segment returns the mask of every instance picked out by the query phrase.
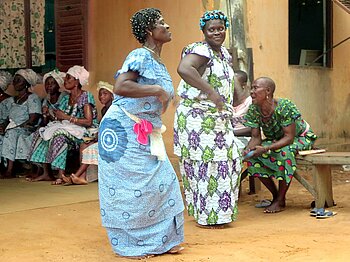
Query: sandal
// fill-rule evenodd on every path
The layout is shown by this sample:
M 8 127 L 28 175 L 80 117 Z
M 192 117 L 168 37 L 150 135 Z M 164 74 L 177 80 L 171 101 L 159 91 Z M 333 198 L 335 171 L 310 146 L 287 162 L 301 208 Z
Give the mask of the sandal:
M 328 211 L 323 208 L 322 208 L 318 209 L 318 210 L 316 214 L 316 218 L 318 219 L 322 219 L 332 217 L 336 215 L 338 213 L 336 212 Z
M 259 202 L 261 203 L 256 204 L 255 207 L 258 208 L 264 208 L 269 207 L 272 203 L 272 201 L 267 199 L 264 199 Z
M 63 184 L 63 180 L 60 178 L 57 179 L 50 184 L 52 185 L 62 185 Z
M 67 186 L 72 185 L 74 184 L 71 177 L 67 177 L 65 176 L 62 178 L 64 183 L 63 182 L 63 186 Z

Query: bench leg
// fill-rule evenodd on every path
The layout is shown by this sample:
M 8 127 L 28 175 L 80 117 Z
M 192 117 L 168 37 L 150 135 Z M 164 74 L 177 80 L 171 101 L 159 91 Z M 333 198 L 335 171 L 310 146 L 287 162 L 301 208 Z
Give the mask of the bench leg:
M 331 170 L 330 165 L 315 165 L 313 175 L 314 182 L 316 194 L 316 208 L 320 208 L 325 206 L 327 204 L 329 208 L 330 207 L 334 205 L 332 187 L 332 181 Z
M 313 186 L 309 184 L 309 182 L 305 179 L 296 171 L 295 170 L 294 177 L 305 189 L 306 189 L 311 193 L 314 198 L 316 198 L 316 192 Z

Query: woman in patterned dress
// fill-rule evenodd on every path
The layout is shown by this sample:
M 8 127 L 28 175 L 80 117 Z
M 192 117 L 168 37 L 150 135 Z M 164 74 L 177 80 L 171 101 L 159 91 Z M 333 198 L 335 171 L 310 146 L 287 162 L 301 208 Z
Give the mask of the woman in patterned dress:
M 58 169 L 58 178 L 51 184 L 58 185 L 63 183 L 63 177 L 65 173 L 66 163 L 68 150 L 73 148 L 78 149 L 80 144 L 83 142 L 82 137 L 76 135 L 77 132 L 73 133 L 63 127 L 68 126 L 80 131 L 79 133 L 84 133 L 85 128 L 94 127 L 98 127 L 97 118 L 97 112 L 94 98 L 91 92 L 82 90 L 82 87 L 88 83 L 89 72 L 83 66 L 72 66 L 67 72 L 64 82 L 65 89 L 71 93 L 65 95 L 58 101 L 57 108 L 53 111 L 54 117 L 57 121 L 49 123 L 51 129 L 55 125 L 60 127 L 53 131 L 49 139 L 44 139 L 41 135 L 37 135 L 31 146 L 30 161 L 37 163 L 43 163 L 44 173 L 31 181 L 49 181 L 54 179 L 50 168 Z M 39 130 L 41 134 L 44 132 Z
M 294 103 L 287 99 L 275 99 L 273 96 L 275 89 L 275 84 L 273 80 L 267 77 L 262 77 L 257 79 L 253 82 L 251 91 L 252 103 L 245 117 L 245 121 L 244 125 L 252 128 L 251 135 L 251 139 L 243 153 L 244 156 L 254 149 L 252 157 L 247 159 L 248 169 L 248 174 L 259 178 L 272 194 L 273 198 L 271 205 L 265 209 L 264 213 L 275 213 L 284 210 L 285 206 L 285 197 L 294 173 L 296 169 L 296 161 L 295 156 L 299 150 L 307 150 L 311 149 L 316 139 L 315 135 L 307 122 L 302 118 L 300 113 Z M 278 190 L 272 178 L 279 180 L 279 185 Z M 266 139 L 262 140 L 261 133 L 261 129 Z
M 164 253 L 176 253 L 183 249 L 179 244 L 183 242 L 184 238 L 183 226 L 184 222 L 183 213 L 184 208 L 179 183 L 175 172 L 167 156 L 161 136 L 162 123 L 161 115 L 167 108 L 169 102 L 174 95 L 172 80 L 160 56 L 163 44 L 171 41 L 171 33 L 159 10 L 152 8 L 146 8 L 135 13 L 131 20 L 134 37 L 144 46 L 130 52 L 120 70 L 116 73 L 115 98 L 100 124 L 98 141 L 99 145 L 98 149 L 99 153 L 98 166 L 100 210 L 103 225 L 106 229 L 113 251 L 119 255 L 136 258 L 142 258 Z
M 226 48 L 222 46 L 228 25 L 228 18 L 220 11 L 205 12 L 200 21 L 200 27 L 205 37 L 205 41 L 193 43 L 184 48 L 181 61 L 178 67 L 178 72 L 182 78 L 178 88 L 178 93 L 181 99 L 175 115 L 174 126 L 174 153 L 178 155 L 187 206 L 188 214 L 194 217 L 200 227 L 221 228 L 236 219 L 241 163 L 231 121 L 233 113 L 233 83 L 234 73 L 231 67 L 231 57 Z
M 28 153 L 33 133 L 41 117 L 42 110 L 41 109 L 41 99 L 36 94 L 32 93 L 32 88 L 36 85 L 41 82 L 41 78 L 31 69 L 20 69 L 14 74 L 13 85 L 17 93 L 16 96 L 9 98 L 9 110 L 8 119 L 9 123 L 6 128 L 2 148 L 2 157 L 7 159 L 8 162 L 7 169 L 4 174 L 5 179 L 13 177 L 13 171 L 14 161 L 18 159 L 23 159 L 23 155 L 28 155 Z

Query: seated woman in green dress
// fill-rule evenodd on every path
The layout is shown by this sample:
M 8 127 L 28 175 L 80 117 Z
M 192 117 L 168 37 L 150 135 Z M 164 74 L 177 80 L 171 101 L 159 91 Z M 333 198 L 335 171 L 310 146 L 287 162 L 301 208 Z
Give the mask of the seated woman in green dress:
M 245 121 L 244 125 L 252 128 L 251 133 L 251 139 L 242 155 L 246 157 L 253 154 L 246 159 L 248 167 L 248 175 L 258 177 L 271 193 L 273 197 L 272 204 L 265 209 L 264 213 L 275 213 L 284 210 L 285 206 L 285 197 L 294 173 L 296 169 L 296 161 L 295 157 L 298 151 L 311 149 L 317 137 L 313 132 L 308 123 L 302 119 L 301 114 L 295 104 L 288 99 L 278 98 L 274 98 L 275 84 L 273 80 L 267 77 L 262 77 L 255 80 L 252 85 L 251 91 L 252 103 L 245 117 Z M 279 185 L 278 190 L 272 178 L 279 180 Z M 262 140 L 261 130 L 266 138 Z

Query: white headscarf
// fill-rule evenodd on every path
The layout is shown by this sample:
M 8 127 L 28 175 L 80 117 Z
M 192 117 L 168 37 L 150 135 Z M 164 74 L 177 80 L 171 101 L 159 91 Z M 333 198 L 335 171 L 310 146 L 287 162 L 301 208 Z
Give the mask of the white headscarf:
M 12 82 L 13 78 L 11 74 L 9 72 L 5 71 L 0 71 L 0 88 L 5 92 L 9 84 Z
M 29 83 L 31 87 L 33 87 L 38 84 L 42 82 L 41 80 L 41 76 L 40 76 L 31 69 L 19 69 L 15 74 L 16 76 L 16 74 L 21 76 Z
M 113 87 L 114 89 L 113 85 L 109 84 L 108 82 L 100 81 L 99 81 L 97 85 L 97 91 L 99 91 L 101 89 L 105 89 L 111 93 L 114 94 L 113 91 Z
M 43 80 L 44 85 L 46 80 L 49 77 L 53 77 L 61 89 L 62 88 L 64 87 L 64 79 L 67 73 L 61 72 L 57 69 L 54 70 L 49 72 L 44 75 Z
M 72 67 L 67 71 L 67 75 L 68 74 L 72 76 L 76 79 L 78 79 L 81 86 L 87 85 L 88 84 L 89 72 L 82 66 L 77 66 L 77 65 Z

